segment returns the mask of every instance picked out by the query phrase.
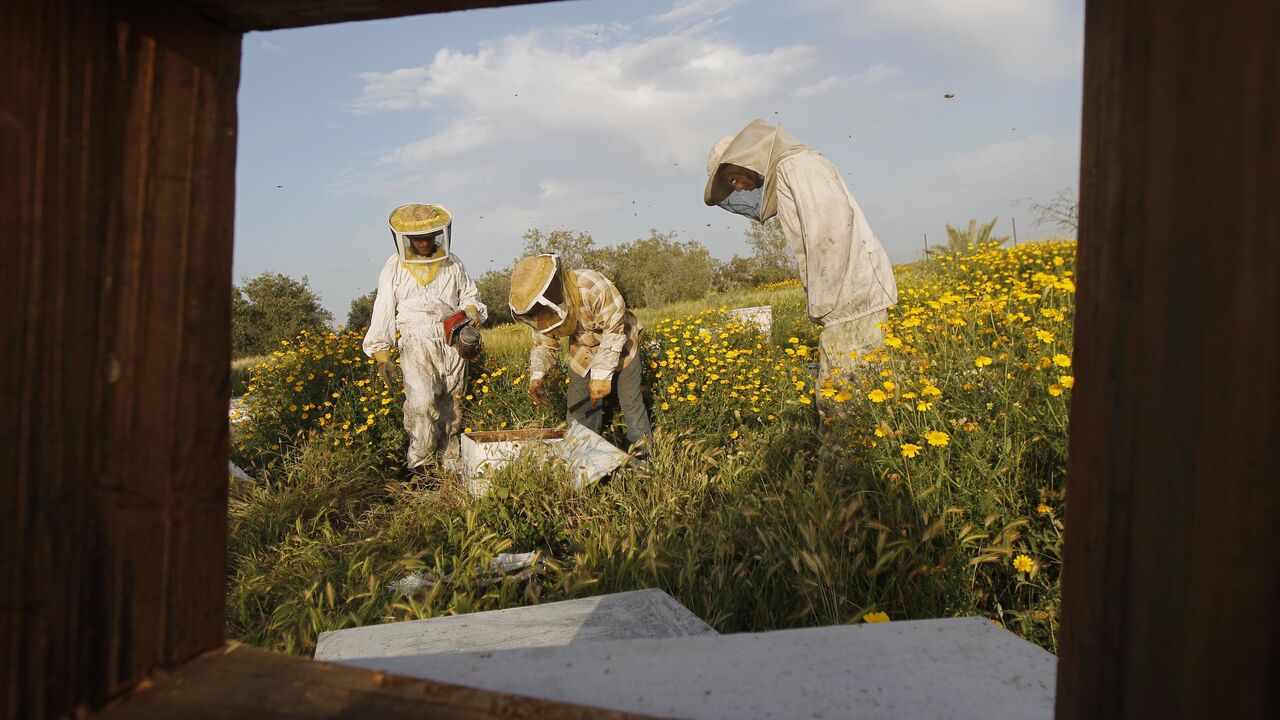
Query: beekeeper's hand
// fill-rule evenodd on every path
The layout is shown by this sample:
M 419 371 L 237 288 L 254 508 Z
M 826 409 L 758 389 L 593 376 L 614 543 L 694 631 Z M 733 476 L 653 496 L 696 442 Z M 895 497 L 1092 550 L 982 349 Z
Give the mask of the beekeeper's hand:
M 609 395 L 611 391 L 612 383 L 611 379 L 608 378 L 604 379 L 591 379 L 588 386 L 589 396 L 592 404 L 597 404 Z
M 377 364 L 377 371 L 379 376 L 388 390 L 392 389 L 392 380 L 401 380 L 402 376 L 400 368 L 390 357 L 390 351 L 379 351 L 374 353 L 374 359 Z
M 473 305 L 469 304 L 464 307 L 464 310 L 467 316 L 471 321 L 474 327 L 478 330 L 482 327 L 482 323 L 478 309 Z
M 543 378 L 531 379 L 528 389 L 528 393 L 534 404 L 540 406 L 549 403 L 549 398 L 543 386 Z

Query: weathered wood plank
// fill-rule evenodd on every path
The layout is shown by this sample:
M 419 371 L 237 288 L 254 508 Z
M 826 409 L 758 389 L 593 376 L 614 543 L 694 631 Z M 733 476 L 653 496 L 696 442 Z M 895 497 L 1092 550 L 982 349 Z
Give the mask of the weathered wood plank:
M 1275 703 L 1272 683 L 1280 674 L 1280 615 L 1276 614 L 1280 569 L 1272 555 L 1280 543 L 1280 486 L 1275 481 L 1273 448 L 1280 446 L 1280 105 L 1280 4 L 1266 0 L 1229 2 L 1128 0 L 1087 5 L 1075 390 L 1072 409 L 1067 530 L 1058 709 L 1063 718 L 1176 717 L 1263 717 Z
M 389 18 L 420 14 L 541 3 L 549 0 L 276 0 L 270 3 L 256 0 L 185 0 L 193 9 L 226 26 L 244 31 L 277 29 L 362 20 Z
M 87 605 L 94 591 L 83 535 L 94 528 L 89 481 L 100 418 L 95 401 L 101 381 L 93 362 L 98 339 L 96 278 L 103 264 L 98 249 L 105 203 L 98 172 L 105 154 L 94 133 L 109 108 L 102 81 L 110 37 L 100 34 L 77 35 L 80 29 L 104 26 L 108 13 L 89 3 L 0 3 L 0 46 L 5 58 L 0 80 L 0 244 L 0 272 L 3 399 L 10 404 L 0 416 L 0 457 L 5 458 L 7 475 L 0 491 L 0 573 L 0 635 L 3 639 L 4 717 L 44 717 L 66 712 L 74 698 L 86 696 L 90 680 L 82 641 L 87 631 Z
M 443 720 L 461 720 L 500 717 L 558 720 L 597 718 L 611 720 L 646 717 L 390 675 L 385 673 L 324 663 L 233 645 L 198 658 L 169 673 L 159 673 L 115 705 L 96 715 L 104 720 L 138 720 L 179 717 L 188 720 L 233 718 L 358 719 L 439 718 Z
M 234 97 L 237 75 L 238 39 L 189 16 L 181 23 L 151 15 L 121 29 L 119 41 L 129 62 L 123 65 L 120 83 L 127 93 L 127 127 L 133 145 L 141 149 L 128 161 L 137 171 L 126 170 L 120 197 L 125 217 L 136 218 L 123 238 L 127 262 L 119 290 L 133 312 L 123 315 L 117 344 L 110 349 L 133 382 L 123 386 L 111 438 L 123 467 L 148 470 L 131 486 L 131 495 L 114 499 L 112 507 L 125 531 L 156 535 L 160 552 L 128 562 L 145 565 L 156 586 L 137 589 L 125 609 L 138 623 L 149 617 L 166 629 L 144 653 L 184 657 L 221 641 L 210 629 L 221 622 L 221 610 L 207 600 L 192 603 L 189 593 L 216 596 L 224 593 L 223 566 L 193 563 L 168 549 L 225 543 L 224 521 L 210 510 L 225 505 L 225 477 L 212 466 L 225 463 L 226 428 L 209 419 L 227 401 L 226 372 L 209 364 L 207 357 L 229 356 L 230 249 L 231 187 L 223 187 L 234 165 Z M 128 437 L 166 437 L 167 443 L 127 443 Z M 143 415 L 131 409 L 151 402 L 151 411 Z M 200 39 L 212 28 L 215 42 Z M 152 505 L 167 508 L 166 514 L 151 511 Z
M 0 416 L 0 451 L 14 476 L 0 496 L 0 531 L 5 553 L 0 605 L 5 717 L 56 717 L 138 680 L 153 666 L 185 658 L 222 643 L 224 601 L 226 406 L 235 146 L 235 110 L 240 36 L 180 7 L 150 3 L 17 0 L 0 7 L 0 26 L 6 71 L 1 74 L 0 193 L 4 355 L 3 396 L 17 405 Z

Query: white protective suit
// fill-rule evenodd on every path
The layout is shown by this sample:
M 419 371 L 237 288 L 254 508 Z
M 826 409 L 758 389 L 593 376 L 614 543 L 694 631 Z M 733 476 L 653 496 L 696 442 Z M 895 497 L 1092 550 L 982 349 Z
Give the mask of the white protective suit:
M 395 333 L 399 331 L 400 365 L 405 388 L 404 427 L 410 439 L 407 455 L 408 467 L 415 468 L 438 459 L 447 452 L 447 459 L 454 460 L 461 421 L 460 400 L 466 386 L 467 364 L 456 350 L 445 343 L 442 320 L 459 309 L 472 305 L 482 322 L 487 316 L 487 307 L 480 301 L 479 291 L 456 256 L 442 252 L 435 269 L 425 273 L 420 265 L 412 264 L 414 256 L 411 246 L 406 250 L 402 241 L 400 252 L 387 260 L 380 274 L 371 323 L 363 343 L 363 351 L 371 357 L 388 352 L 396 342 Z
M 834 367 L 848 375 L 861 364 L 849 356 L 854 352 L 865 352 L 879 346 L 884 336 L 875 324 L 887 320 L 887 309 L 897 302 L 897 290 L 890 260 L 834 165 L 782 129 L 760 120 L 754 120 L 735 136 L 722 139 L 713 149 L 707 165 L 709 175 L 703 202 L 730 208 L 736 197 L 752 197 L 735 191 L 718 174 L 722 165 L 731 164 L 750 169 L 763 178 L 754 214 L 742 211 L 742 201 L 731 210 L 764 222 L 776 215 L 797 262 L 801 282 L 807 294 L 809 319 L 823 326 L 821 382 L 828 380 Z

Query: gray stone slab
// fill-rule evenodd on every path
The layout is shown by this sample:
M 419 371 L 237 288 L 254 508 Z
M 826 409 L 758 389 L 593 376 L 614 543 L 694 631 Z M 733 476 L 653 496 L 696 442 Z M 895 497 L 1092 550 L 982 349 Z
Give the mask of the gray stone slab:
M 536 697 L 666 717 L 697 718 L 983 718 L 1053 718 L 1056 657 L 982 618 L 949 619 L 803 629 L 754 634 L 582 643 L 563 646 L 427 656 L 367 657 L 343 662 L 399 674 Z
M 317 660 L 346 662 L 364 658 L 425 656 L 434 654 L 559 645 L 587 641 L 715 635 L 716 631 L 660 589 L 647 589 L 581 599 L 508 609 L 362 627 L 321 633 L 315 654 Z

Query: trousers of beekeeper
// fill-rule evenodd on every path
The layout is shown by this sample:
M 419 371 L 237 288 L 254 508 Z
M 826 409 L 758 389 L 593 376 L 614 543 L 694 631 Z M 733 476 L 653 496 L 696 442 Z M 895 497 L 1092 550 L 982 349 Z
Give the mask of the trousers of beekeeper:
M 819 337 L 819 352 L 820 360 L 818 388 L 829 382 L 835 383 L 856 381 L 858 373 L 867 367 L 868 363 L 863 358 L 866 353 L 881 347 L 885 336 L 880 326 L 888 321 L 888 309 L 883 309 L 862 317 L 824 326 Z
M 460 399 L 465 389 L 467 378 L 467 362 L 440 337 L 412 335 L 402 335 L 400 342 L 401 368 L 406 396 L 404 407 L 404 428 L 410 440 L 407 455 L 408 467 L 413 468 L 437 460 L 443 455 L 446 462 L 457 459 L 457 443 L 461 420 Z
M 627 440 L 630 447 L 646 453 L 651 450 L 651 427 L 641 388 L 642 363 L 638 355 L 632 362 L 613 374 L 613 392 L 602 401 L 592 404 L 589 397 L 589 378 L 569 369 L 569 385 L 567 391 L 567 417 L 580 423 L 598 434 L 603 430 L 604 405 L 611 398 L 617 398 L 618 404 L 624 415 L 627 428 Z
M 398 345 L 400 349 L 400 366 L 406 398 L 404 405 L 404 427 L 409 439 L 407 455 L 408 467 L 415 468 L 442 459 L 447 464 L 456 458 L 460 424 L 460 398 L 464 394 L 467 376 L 467 362 L 445 342 L 441 321 L 460 307 L 474 306 L 483 318 L 487 313 L 476 288 L 461 263 L 452 255 L 442 262 L 432 278 L 424 283 L 407 269 L 397 255 L 388 259 L 380 276 L 373 314 L 362 348 L 371 358 Z

